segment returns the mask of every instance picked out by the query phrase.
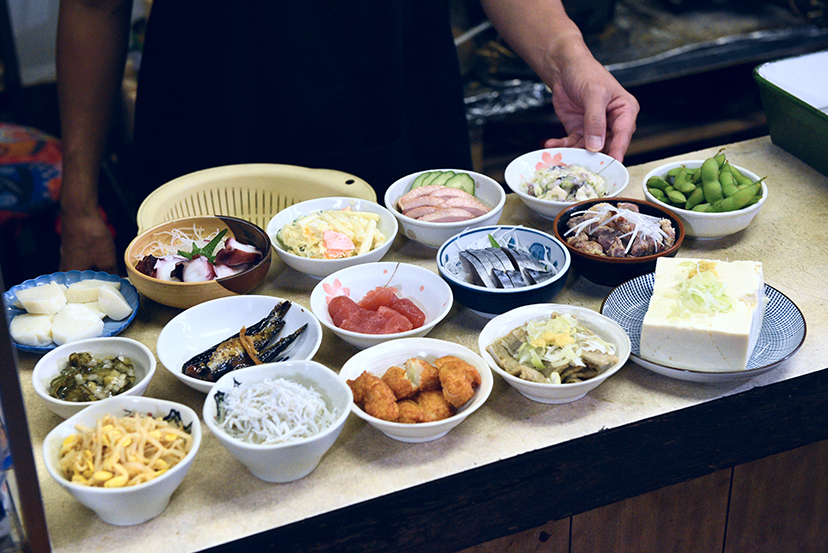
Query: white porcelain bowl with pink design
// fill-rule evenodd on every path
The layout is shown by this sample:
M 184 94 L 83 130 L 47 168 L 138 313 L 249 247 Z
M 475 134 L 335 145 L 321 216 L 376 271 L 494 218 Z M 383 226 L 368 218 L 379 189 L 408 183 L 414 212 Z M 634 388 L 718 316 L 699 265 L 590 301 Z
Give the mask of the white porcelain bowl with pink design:
M 523 154 L 509 163 L 504 174 L 505 182 L 527 207 L 545 219 L 554 220 L 556 215 L 577 201 L 557 201 L 541 199 L 527 193 L 527 182 L 531 181 L 539 170 L 559 166 L 580 166 L 603 178 L 607 197 L 619 196 L 629 183 L 629 172 L 621 162 L 603 153 L 595 153 L 579 148 L 547 148 Z
M 425 336 L 448 314 L 453 304 L 453 294 L 447 283 L 436 273 L 430 270 L 416 265 L 393 262 L 379 262 L 352 266 L 336 272 L 322 279 L 315 287 L 310 296 L 310 308 L 322 325 L 346 342 L 361 350 L 393 339 Z M 405 331 L 391 334 L 373 334 L 346 330 L 335 326 L 327 305 L 333 297 L 340 295 L 348 296 L 357 303 L 370 291 L 378 287 L 394 287 L 397 297 L 410 299 L 425 315 L 425 320 L 422 326 Z

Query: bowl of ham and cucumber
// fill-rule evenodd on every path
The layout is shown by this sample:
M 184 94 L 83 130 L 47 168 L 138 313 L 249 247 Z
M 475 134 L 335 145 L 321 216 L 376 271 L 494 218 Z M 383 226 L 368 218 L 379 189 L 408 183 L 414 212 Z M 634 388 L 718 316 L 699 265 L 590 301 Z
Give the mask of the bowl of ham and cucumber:
M 434 169 L 411 174 L 398 180 L 390 186 L 385 195 L 385 205 L 397 219 L 404 235 L 411 240 L 432 248 L 438 248 L 448 239 L 464 229 L 496 224 L 499 220 L 505 203 L 505 190 L 497 181 L 483 174 L 459 169 Z

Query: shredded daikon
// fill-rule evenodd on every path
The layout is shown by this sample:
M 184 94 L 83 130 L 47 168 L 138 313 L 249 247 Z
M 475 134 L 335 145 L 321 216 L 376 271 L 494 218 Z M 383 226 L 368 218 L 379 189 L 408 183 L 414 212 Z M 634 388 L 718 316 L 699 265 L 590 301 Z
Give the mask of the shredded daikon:
M 232 436 L 246 442 L 266 445 L 286 443 L 315 435 L 332 425 L 338 416 L 335 410 L 331 412 L 320 392 L 283 378 L 277 378 L 251 383 L 238 383 L 229 391 L 216 394 L 217 410 L 216 421 L 220 428 Z
M 183 229 L 175 228 L 169 231 L 165 231 L 159 232 L 153 235 L 153 240 L 135 254 L 135 260 L 137 261 L 142 259 L 148 255 L 153 255 L 157 257 L 176 254 L 179 250 L 190 251 L 194 243 L 199 247 L 203 247 L 216 237 L 220 231 L 217 229 L 212 232 L 205 235 L 203 228 L 198 227 L 194 224 L 191 229 Z M 225 238 L 224 238 L 214 250 L 218 251 L 224 247 Z

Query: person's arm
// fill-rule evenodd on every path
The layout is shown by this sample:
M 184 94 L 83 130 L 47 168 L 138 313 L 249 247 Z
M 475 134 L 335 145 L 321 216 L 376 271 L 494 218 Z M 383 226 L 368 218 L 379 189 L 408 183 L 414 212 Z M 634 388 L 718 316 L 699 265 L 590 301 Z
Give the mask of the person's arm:
M 592 151 L 603 151 L 622 161 L 635 130 L 635 122 L 639 109 L 638 103 L 591 54 L 579 29 L 567 15 L 560 0 L 480 0 L 490 20 L 503 38 L 553 91 L 553 106 L 567 133 L 565 138 L 548 140 L 545 147 L 584 147 Z
M 61 255 L 60 270 L 95 268 L 112 273 L 118 272 L 114 241 L 99 211 L 98 184 L 101 163 L 119 100 L 129 36 L 132 0 L 60 0 L 56 55 L 58 92 L 63 153 L 63 172 L 61 190 Z

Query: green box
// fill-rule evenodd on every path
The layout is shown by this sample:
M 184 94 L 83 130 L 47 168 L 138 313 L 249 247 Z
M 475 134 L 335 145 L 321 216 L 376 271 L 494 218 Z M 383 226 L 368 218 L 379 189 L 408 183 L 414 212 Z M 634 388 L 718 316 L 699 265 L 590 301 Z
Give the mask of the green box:
M 754 77 L 758 84 L 772 142 L 803 161 L 824 175 L 828 176 L 828 50 L 761 64 L 754 69 Z

